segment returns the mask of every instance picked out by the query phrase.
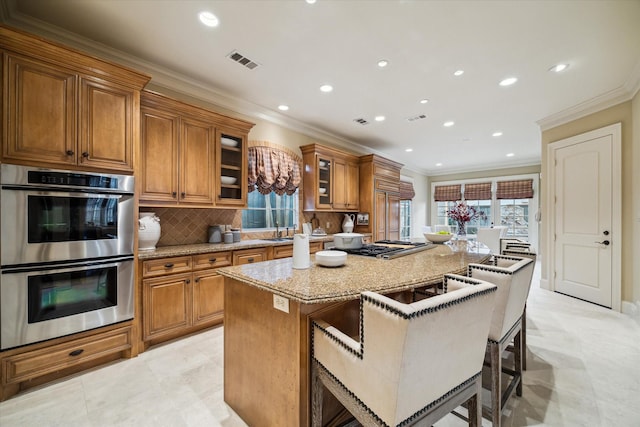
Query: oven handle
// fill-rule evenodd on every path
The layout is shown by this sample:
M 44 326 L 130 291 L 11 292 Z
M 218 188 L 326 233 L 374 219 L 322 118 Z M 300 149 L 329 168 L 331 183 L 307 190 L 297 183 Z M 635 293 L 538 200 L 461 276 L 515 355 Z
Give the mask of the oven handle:
M 74 194 L 93 194 L 109 196 L 115 195 L 116 196 L 134 196 L 133 192 L 99 188 L 92 189 L 88 188 L 84 188 L 80 189 L 63 187 L 33 186 L 9 185 L 2 185 L 2 190 L 24 191 L 38 193 L 44 192 L 49 193 L 62 193 L 67 194 L 70 196 Z
M 73 262 L 68 262 L 63 264 L 57 263 L 31 264 L 33 265 L 26 266 L 3 268 L 0 274 L 13 274 L 35 272 L 61 272 L 73 270 L 77 271 L 79 270 L 88 269 L 95 266 L 114 266 L 120 263 L 134 260 L 134 256 L 122 256 L 120 257 L 111 257 L 103 259 L 76 260 Z

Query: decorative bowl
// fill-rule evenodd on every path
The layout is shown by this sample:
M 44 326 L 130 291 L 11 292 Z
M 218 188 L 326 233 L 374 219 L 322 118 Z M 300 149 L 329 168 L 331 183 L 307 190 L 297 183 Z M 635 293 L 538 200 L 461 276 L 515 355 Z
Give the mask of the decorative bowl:
M 320 187 L 319 190 L 320 194 L 325 194 L 326 192 L 326 188 Z
M 451 239 L 453 235 L 451 234 L 428 233 L 427 233 L 424 233 L 424 238 L 433 243 L 443 243 L 450 240 Z
M 338 267 L 344 265 L 346 262 L 347 257 L 347 253 L 343 251 L 335 250 L 323 250 L 315 253 L 315 263 L 321 266 L 328 267 Z
M 222 184 L 228 185 L 232 185 L 236 183 L 237 179 L 238 178 L 227 176 L 221 176 L 221 180 Z
M 222 137 L 220 141 L 221 141 L 221 144 L 230 147 L 235 147 L 238 145 L 238 141 L 234 140 L 234 139 Z
M 319 161 L 319 166 L 322 167 L 326 167 L 327 163 L 324 161 Z

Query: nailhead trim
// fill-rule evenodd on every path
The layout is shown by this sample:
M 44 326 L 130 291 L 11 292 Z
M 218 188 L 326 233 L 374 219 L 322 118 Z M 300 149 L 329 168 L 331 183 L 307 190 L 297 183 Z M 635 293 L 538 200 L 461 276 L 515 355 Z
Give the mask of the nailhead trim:
M 476 280 L 472 279 L 471 278 L 462 276 L 463 277 L 456 277 L 454 278 L 447 275 L 444 276 L 443 285 L 443 293 L 447 294 L 448 290 L 448 279 L 455 280 L 471 285 L 476 285 L 480 283 Z
M 504 267 L 496 267 L 500 269 L 500 271 L 492 266 L 487 266 L 479 264 L 470 265 L 468 266 L 469 272 L 468 276 L 472 278 L 472 270 L 481 270 L 495 273 L 499 274 L 512 275 L 527 267 L 530 263 L 527 263 L 512 271 L 507 270 L 506 272 Z M 530 258 L 508 257 L 500 256 L 500 259 L 512 260 L 518 262 L 526 259 L 532 262 L 534 261 Z
M 421 417 L 427 412 L 444 400 L 477 379 L 481 375 L 481 371 L 474 375 L 435 400 L 431 402 L 424 407 L 413 414 L 397 425 L 396 427 L 403 427 L 411 424 Z M 349 389 L 336 377 L 320 362 L 314 357 L 314 359 L 323 370 L 352 398 L 362 407 L 380 424 L 386 427 L 390 427 L 370 408 L 365 404 Z
M 488 341 L 495 344 L 503 344 L 505 341 L 507 336 L 508 336 L 515 330 L 518 325 L 518 324 L 517 320 L 516 323 L 504 334 L 500 340 L 501 341 L 498 341 L 488 338 Z
M 352 348 L 344 343 L 344 341 L 326 329 L 315 322 L 313 322 L 313 326 L 311 338 L 311 348 L 312 354 L 315 354 L 314 349 L 314 338 L 315 330 L 318 329 L 320 330 L 332 341 L 349 352 L 361 359 L 363 358 L 364 346 L 362 334 L 361 332 L 360 336 L 360 349 L 361 350 L 357 351 Z M 362 331 L 362 323 L 360 329 Z

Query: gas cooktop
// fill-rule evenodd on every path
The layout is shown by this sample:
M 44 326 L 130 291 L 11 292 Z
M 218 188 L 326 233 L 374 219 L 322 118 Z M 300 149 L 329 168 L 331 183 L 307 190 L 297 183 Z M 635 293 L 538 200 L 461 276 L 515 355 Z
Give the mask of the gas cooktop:
M 374 242 L 373 244 L 366 244 L 357 249 L 339 249 L 349 254 L 373 257 L 386 259 L 390 259 L 428 249 L 436 246 L 430 243 L 417 243 L 404 241 L 390 240 L 382 240 Z

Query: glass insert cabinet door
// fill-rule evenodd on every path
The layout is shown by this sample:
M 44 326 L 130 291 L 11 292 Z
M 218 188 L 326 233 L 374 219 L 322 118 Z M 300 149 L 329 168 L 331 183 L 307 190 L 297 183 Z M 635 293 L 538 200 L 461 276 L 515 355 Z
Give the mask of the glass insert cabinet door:
M 246 205 L 247 184 L 246 169 L 247 149 L 245 137 L 229 131 L 218 131 L 217 133 L 216 180 L 217 196 L 216 205 Z
M 331 208 L 332 199 L 333 177 L 333 166 L 332 159 L 325 157 L 317 156 L 317 165 L 318 177 L 317 181 L 318 185 L 317 194 L 317 207 L 322 208 Z

